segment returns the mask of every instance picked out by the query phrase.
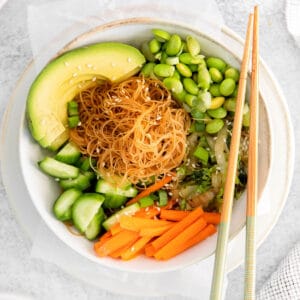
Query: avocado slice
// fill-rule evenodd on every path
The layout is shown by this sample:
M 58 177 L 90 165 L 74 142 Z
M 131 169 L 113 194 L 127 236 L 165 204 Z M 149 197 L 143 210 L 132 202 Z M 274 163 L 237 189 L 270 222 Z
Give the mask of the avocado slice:
M 103 81 L 120 82 L 128 78 L 137 73 L 145 62 L 145 58 L 137 48 L 126 44 L 115 42 L 105 42 L 90 45 L 75 49 L 65 53 L 51 61 L 40 73 L 33 83 L 29 91 L 27 102 L 26 111 L 29 127 L 33 138 L 43 147 L 53 150 L 57 150 L 68 138 L 67 103 L 73 99 L 80 91 Z

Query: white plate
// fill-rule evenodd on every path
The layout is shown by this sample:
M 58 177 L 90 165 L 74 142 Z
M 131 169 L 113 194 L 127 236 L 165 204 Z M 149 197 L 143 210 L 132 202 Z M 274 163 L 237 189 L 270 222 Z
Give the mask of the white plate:
M 12 203 L 20 220 L 33 236 L 39 216 L 32 204 L 33 191 L 39 184 L 33 181 L 31 174 L 26 167 L 23 177 L 21 165 L 33 168 L 28 163 L 28 156 L 32 163 L 37 161 L 36 154 L 40 151 L 39 146 L 28 141 L 28 132 L 24 122 L 25 95 L 36 74 L 31 64 L 20 80 L 7 109 L 4 121 L 1 140 L 2 148 L 1 155 L 3 180 Z M 259 245 L 274 225 L 286 200 L 292 176 L 294 156 L 294 144 L 290 120 L 286 105 L 280 89 L 266 66 L 262 63 L 260 72 L 261 88 L 261 95 L 264 100 L 264 104 L 267 111 L 273 111 L 269 116 L 269 124 L 271 137 L 270 144 L 273 157 L 276 157 L 276 164 L 272 164 L 269 175 L 268 184 L 260 199 L 259 212 L 257 222 L 258 227 L 257 240 Z M 231 270 L 242 262 L 244 253 L 244 231 L 240 231 L 230 243 L 227 268 Z M 241 57 L 242 49 L 242 41 L 232 32 L 226 28 L 216 37 L 216 41 L 223 45 L 238 57 Z M 39 204 L 35 198 L 35 204 L 38 210 L 43 216 L 47 224 L 52 228 L 58 228 L 57 232 L 61 232 L 60 224 L 49 214 L 51 201 L 45 206 L 42 199 Z M 88 245 L 81 242 L 76 250 L 92 261 L 99 263 L 92 252 L 86 255 L 86 249 L 80 248 Z M 95 37 L 98 41 L 97 34 L 93 33 L 73 42 L 77 45 L 83 42 L 92 41 Z M 120 25 L 119 21 L 101 28 L 110 36 L 112 30 Z M 74 243 L 66 236 L 67 232 L 58 236 L 68 245 Z M 137 260 L 129 270 L 138 271 L 139 262 Z M 149 25 L 149 20 L 136 21 L 142 23 L 146 23 L 146 27 L 152 28 L 153 24 Z M 169 27 L 163 22 L 158 21 L 158 27 Z M 188 29 L 184 26 L 178 26 L 183 34 Z M 215 239 L 208 246 L 211 252 L 215 244 Z M 171 270 L 178 266 L 170 264 L 165 270 Z M 90 263 L 89 271 L 93 273 L 93 263 Z M 153 268 L 161 272 L 162 265 Z M 230 61 L 233 57 L 225 58 L 235 65 L 236 61 Z M 80 278 L 85 279 L 85 274 L 78 274 Z M 272 198 L 272 210 L 268 207 Z M 106 266 L 112 266 L 111 262 L 107 262 Z M 22 151 L 19 153 L 20 145 L 22 145 Z M 233 225 L 239 227 L 241 223 Z M 182 266 L 188 264 L 183 261 Z M 242 214 L 242 209 L 237 210 Z M 106 37 L 104 32 L 102 39 Z M 144 266 L 149 267 L 146 262 Z M 128 270 L 128 265 L 124 268 Z M 121 266 L 113 266 L 119 268 Z

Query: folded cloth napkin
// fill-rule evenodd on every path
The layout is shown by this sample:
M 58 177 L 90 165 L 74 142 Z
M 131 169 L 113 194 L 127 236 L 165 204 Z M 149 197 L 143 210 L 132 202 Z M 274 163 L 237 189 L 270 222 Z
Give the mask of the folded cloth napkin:
M 288 31 L 291 33 L 295 40 L 296 44 L 300 47 L 300 0 L 287 0 L 286 5 L 286 19 Z
M 275 272 L 271 276 L 260 291 L 257 296 L 257 300 L 300 300 L 300 241 L 296 245 L 283 260 Z

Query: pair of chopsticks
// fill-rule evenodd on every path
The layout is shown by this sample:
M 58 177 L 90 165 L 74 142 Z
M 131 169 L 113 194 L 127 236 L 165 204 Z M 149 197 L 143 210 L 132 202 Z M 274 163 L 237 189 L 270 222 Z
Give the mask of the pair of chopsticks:
M 245 280 L 244 299 L 250 300 L 255 300 L 255 269 L 256 265 L 255 238 L 256 209 L 257 197 L 257 163 L 258 115 L 258 100 L 259 96 L 258 77 L 258 33 L 258 27 L 259 23 L 258 18 L 258 7 L 255 5 L 254 13 L 249 16 L 247 31 L 240 76 L 235 115 L 232 135 L 230 149 L 224 193 L 221 219 L 218 236 L 210 298 L 212 300 L 220 300 L 223 296 L 223 285 L 225 270 L 228 242 L 233 200 L 239 149 L 245 98 L 247 76 L 247 72 L 250 58 L 251 42 L 252 40 L 252 68 L 251 80 L 250 113 L 249 145 L 248 168 L 247 206 L 246 227 L 246 243 Z

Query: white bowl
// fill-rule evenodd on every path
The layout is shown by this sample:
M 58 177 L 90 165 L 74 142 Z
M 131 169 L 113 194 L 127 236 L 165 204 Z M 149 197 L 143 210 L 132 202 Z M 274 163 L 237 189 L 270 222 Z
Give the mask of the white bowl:
M 19 156 L 23 177 L 30 197 L 41 217 L 55 234 L 59 238 L 67 245 L 81 255 L 87 258 L 96 264 L 116 269 L 137 272 L 160 272 L 178 269 L 202 260 L 211 255 L 216 247 L 216 234 L 191 249 L 168 261 L 160 262 L 141 256 L 133 260 L 126 262 L 109 258 L 100 258 L 95 255 L 92 243 L 81 237 L 70 234 L 65 225 L 56 219 L 52 213 L 52 205 L 59 193 L 59 187 L 55 181 L 42 173 L 37 166 L 37 161 L 41 159 L 46 155 L 47 151 L 42 149 L 31 137 L 27 127 L 24 111 L 24 107 L 20 133 L 18 142 Z M 109 41 L 119 41 L 132 44 L 139 47 L 143 41 L 151 38 L 151 28 L 161 28 L 173 33 L 178 33 L 184 37 L 188 34 L 192 34 L 198 38 L 204 53 L 223 58 L 226 62 L 235 67 L 240 67 L 240 53 L 233 52 L 216 40 L 195 29 L 179 24 L 150 19 L 134 19 L 130 20 L 124 20 L 100 26 L 80 36 L 65 46 L 59 53 L 94 42 Z M 260 140 L 264 141 L 259 147 L 259 196 L 266 185 L 272 159 L 271 134 L 268 114 L 264 99 L 260 98 L 260 126 L 259 130 Z M 241 231 L 245 223 L 245 193 L 234 205 L 230 230 L 231 240 L 237 233 Z M 36 75 L 32 65 L 27 71 L 22 87 L 23 103 L 25 103 L 28 90 Z

